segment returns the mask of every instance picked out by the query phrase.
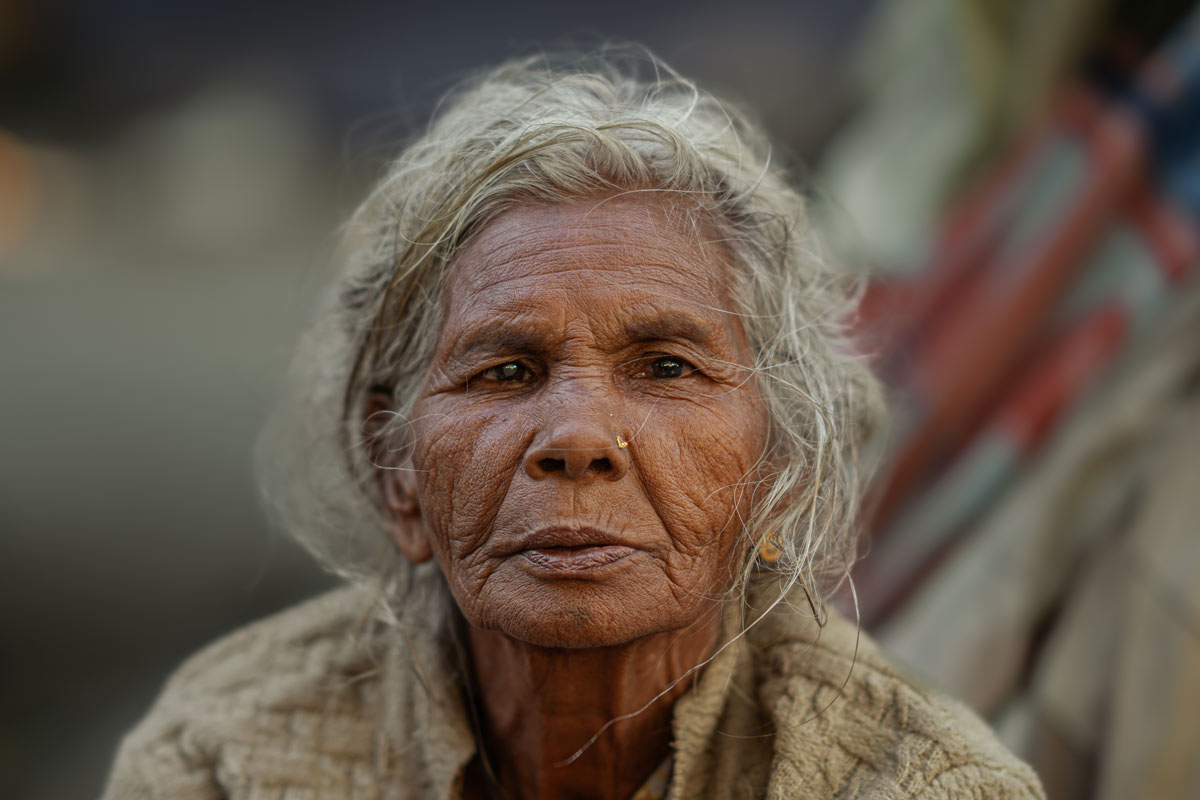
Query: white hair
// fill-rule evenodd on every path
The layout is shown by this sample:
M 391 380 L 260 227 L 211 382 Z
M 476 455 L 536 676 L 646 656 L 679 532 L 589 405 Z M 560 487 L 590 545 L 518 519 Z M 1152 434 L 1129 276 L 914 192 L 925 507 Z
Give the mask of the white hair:
M 771 476 L 743 529 L 750 542 L 737 588 L 764 571 L 782 574 L 817 598 L 846 576 L 855 554 L 856 448 L 879 408 L 877 382 L 846 341 L 845 327 L 858 284 L 831 268 L 817 250 L 802 198 L 774 159 L 766 137 L 742 115 L 652 58 L 608 54 L 563 60 L 542 56 L 509 62 L 462 85 L 445 97 L 427 130 L 402 152 L 346 226 L 336 285 L 318 322 L 302 342 L 291 389 L 259 441 L 259 471 L 270 507 L 280 522 L 330 569 L 359 583 L 374 583 L 400 607 L 413 592 L 439 591 L 443 580 L 435 564 L 413 565 L 397 552 L 384 521 L 363 418 L 371 392 L 385 391 L 393 398 L 394 418 L 382 432 L 388 447 L 405 448 L 415 392 L 426 372 L 441 325 L 443 283 L 450 263 L 471 237 L 507 208 L 526 202 L 562 202 L 629 189 L 675 193 L 685 214 L 698 210 L 726 243 L 735 276 L 735 301 L 754 357 L 753 367 L 770 417 Z

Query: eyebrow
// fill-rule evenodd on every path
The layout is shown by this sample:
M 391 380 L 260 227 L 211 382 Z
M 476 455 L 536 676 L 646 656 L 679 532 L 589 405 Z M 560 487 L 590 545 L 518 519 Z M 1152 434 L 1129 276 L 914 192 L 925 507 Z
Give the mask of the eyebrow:
M 539 331 L 512 327 L 505 321 L 479 326 L 466 333 L 456 341 L 449 354 L 452 360 L 465 360 L 477 353 L 536 353 L 542 349 Z
M 711 347 L 714 338 L 709 328 L 688 314 L 672 311 L 660 311 L 655 308 L 653 315 L 632 320 L 624 326 L 624 333 L 629 341 L 683 340 L 699 346 Z M 717 335 L 717 339 L 722 341 L 724 337 Z
M 638 304 L 630 310 L 638 316 L 625 322 L 620 328 L 625 342 L 682 341 L 709 351 L 724 349 L 729 343 L 723 332 L 714 335 L 710 325 L 705 325 L 690 314 L 678 311 L 664 311 L 649 305 Z M 449 358 L 453 361 L 469 361 L 478 354 L 541 354 L 545 349 L 546 329 L 536 321 L 523 322 L 520 327 L 513 326 L 507 319 L 479 326 L 462 334 L 451 348 Z

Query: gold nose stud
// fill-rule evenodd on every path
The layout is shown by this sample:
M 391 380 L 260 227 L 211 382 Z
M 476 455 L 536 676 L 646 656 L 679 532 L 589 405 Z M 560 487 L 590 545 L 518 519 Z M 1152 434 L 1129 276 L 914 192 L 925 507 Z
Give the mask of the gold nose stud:
M 623 449 L 629 447 L 629 442 L 626 441 L 617 433 L 616 438 L 617 445 L 619 449 Z

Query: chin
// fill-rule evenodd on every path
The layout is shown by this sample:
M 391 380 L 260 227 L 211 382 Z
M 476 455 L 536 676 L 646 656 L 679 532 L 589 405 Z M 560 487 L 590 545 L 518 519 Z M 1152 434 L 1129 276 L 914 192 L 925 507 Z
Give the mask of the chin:
M 592 583 L 560 581 L 548 585 L 532 586 L 528 592 L 511 594 L 487 604 L 486 613 L 474 614 L 464 608 L 464 614 L 472 624 L 500 632 L 513 639 L 536 646 L 548 648 L 579 649 L 620 646 L 649 635 L 682 628 L 694 621 L 701 611 L 691 615 L 661 601 L 649 604 L 637 601 L 645 599 Z
M 618 647 L 658 631 L 653 628 L 630 624 L 631 620 L 621 620 L 617 625 L 608 620 L 597 620 L 585 606 L 566 609 L 534 619 L 517 619 L 503 631 L 506 635 L 532 645 L 546 648 L 579 649 Z

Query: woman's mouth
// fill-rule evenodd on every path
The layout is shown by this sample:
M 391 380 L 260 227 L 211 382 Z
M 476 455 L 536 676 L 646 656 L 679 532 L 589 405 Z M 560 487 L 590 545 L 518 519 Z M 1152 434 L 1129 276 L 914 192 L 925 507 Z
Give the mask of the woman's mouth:
M 614 564 L 627 558 L 635 552 L 634 548 L 622 545 L 585 545 L 561 547 L 537 547 L 522 551 L 521 555 L 540 572 L 558 573 L 564 575 L 575 575 L 592 571 Z

